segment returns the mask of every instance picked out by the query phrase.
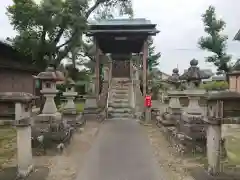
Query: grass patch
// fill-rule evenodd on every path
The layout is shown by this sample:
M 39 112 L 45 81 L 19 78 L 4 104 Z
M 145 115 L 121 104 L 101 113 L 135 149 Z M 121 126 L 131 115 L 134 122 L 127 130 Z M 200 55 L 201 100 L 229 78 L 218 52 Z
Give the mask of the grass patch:
M 84 103 L 76 103 L 76 108 L 77 112 L 83 112 L 84 110 Z M 63 111 L 65 104 L 62 104 L 58 106 L 58 110 L 59 112 L 63 112 Z
M 10 160 L 12 159 L 16 152 L 16 138 L 17 134 L 15 129 L 14 128 L 6 127 L 0 127 L 0 170 L 2 166 L 2 165 L 6 163 Z
M 77 112 L 83 112 L 84 110 L 84 103 L 77 103 L 76 106 Z
M 239 165 L 240 163 L 240 138 L 239 138 L 235 136 L 227 136 L 226 139 L 226 147 L 228 156 L 228 160 L 232 165 L 232 163 L 237 164 Z

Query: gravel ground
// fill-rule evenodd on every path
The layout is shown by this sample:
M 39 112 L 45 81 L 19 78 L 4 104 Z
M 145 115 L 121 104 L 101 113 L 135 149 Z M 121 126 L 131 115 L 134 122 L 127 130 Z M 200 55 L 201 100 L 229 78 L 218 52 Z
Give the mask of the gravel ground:
M 144 126 L 148 134 L 149 139 L 151 144 L 153 148 L 155 157 L 158 159 L 159 166 L 165 171 L 166 175 L 168 178 L 168 180 L 194 180 L 188 173 L 187 168 L 192 167 L 198 166 L 200 165 L 194 162 L 190 159 L 183 158 L 176 154 L 173 149 L 170 145 L 169 143 L 164 137 L 162 133 L 158 127 L 154 125 L 150 125 L 152 126 Z

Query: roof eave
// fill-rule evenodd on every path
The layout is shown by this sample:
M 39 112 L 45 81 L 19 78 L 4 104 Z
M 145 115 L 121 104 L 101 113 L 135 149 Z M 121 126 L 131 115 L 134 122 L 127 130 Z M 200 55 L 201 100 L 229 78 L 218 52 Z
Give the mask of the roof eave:
M 233 40 L 240 41 L 240 31 L 239 29 L 237 33 L 234 37 Z
M 86 33 L 87 36 L 94 36 L 96 34 L 105 34 L 109 33 L 118 34 L 122 33 L 120 34 L 129 33 L 145 33 L 149 35 L 153 35 L 153 36 L 159 33 L 160 31 L 155 29 L 153 30 L 125 30 L 127 31 L 121 30 L 91 30 Z

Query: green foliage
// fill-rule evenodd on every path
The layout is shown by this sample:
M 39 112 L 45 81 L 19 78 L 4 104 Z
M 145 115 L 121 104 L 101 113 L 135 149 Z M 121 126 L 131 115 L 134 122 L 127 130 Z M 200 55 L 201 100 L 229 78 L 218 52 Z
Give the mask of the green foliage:
M 77 112 L 83 112 L 84 110 L 84 103 L 78 103 L 77 102 L 76 107 Z
M 198 43 L 201 49 L 206 50 L 213 53 L 213 55 L 206 58 L 206 61 L 214 64 L 217 68 L 218 74 L 227 73 L 231 70 L 230 64 L 231 56 L 229 56 L 226 52 L 227 45 L 226 42 L 228 38 L 226 35 L 222 35 L 221 31 L 222 32 L 225 28 L 226 24 L 222 19 L 217 19 L 215 9 L 213 6 L 209 6 L 209 7 L 206 11 L 202 16 L 202 18 L 204 25 L 204 30 L 208 35 L 208 36 L 200 38 Z
M 7 9 L 7 14 L 9 17 L 11 24 L 17 32 L 17 36 L 12 39 L 8 38 L 18 50 L 32 57 L 32 63 L 37 65 L 39 68 L 44 69 L 49 62 L 45 56 L 54 56 L 55 64 L 57 65 L 70 54 L 73 53 L 72 60 L 74 63 L 78 58 L 76 52 L 84 50 L 83 45 L 84 43 L 82 38 L 88 27 L 87 24 L 87 20 L 92 13 L 94 12 L 97 17 L 103 17 L 103 14 L 116 14 L 116 8 L 120 14 L 127 14 L 131 17 L 133 14 L 131 0 L 97 0 L 93 1 L 83 0 L 43 0 L 38 4 L 33 0 L 13 0 L 13 5 L 10 5 Z
M 216 90 L 224 90 L 228 89 L 229 85 L 228 86 L 228 82 L 224 81 L 210 81 L 212 82 L 208 82 L 204 84 L 199 85 L 201 86 L 199 87 L 208 91 L 214 90 L 218 91 Z
M 153 39 L 151 38 L 149 38 L 148 45 L 148 67 L 151 72 L 152 70 L 152 68 L 157 66 L 158 64 L 159 66 L 159 61 L 158 61 L 161 56 L 161 53 L 160 52 L 156 53 L 155 50 L 155 46 L 153 44 Z

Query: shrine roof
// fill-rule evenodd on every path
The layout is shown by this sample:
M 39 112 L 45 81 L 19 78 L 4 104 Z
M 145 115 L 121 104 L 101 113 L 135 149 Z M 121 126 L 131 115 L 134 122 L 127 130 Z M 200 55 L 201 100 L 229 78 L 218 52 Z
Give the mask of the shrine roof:
M 137 33 L 135 32 L 142 33 L 146 33 L 151 35 L 155 35 L 159 32 L 156 28 L 156 24 L 152 24 L 150 20 L 147 20 L 143 18 L 138 18 L 136 19 L 118 19 L 106 20 L 102 20 L 97 22 L 93 22 L 89 23 L 89 30 L 87 33 L 88 36 L 93 36 L 99 33 Z
M 143 18 L 139 18 L 137 19 L 120 19 L 104 20 L 96 22 L 89 23 L 89 29 L 86 35 L 95 37 L 95 41 L 96 40 L 99 47 L 103 53 L 122 54 L 138 53 L 142 51 L 142 48 L 145 40 L 150 36 L 154 36 L 159 32 L 156 28 L 156 24 L 152 24 L 151 21 L 147 20 Z

